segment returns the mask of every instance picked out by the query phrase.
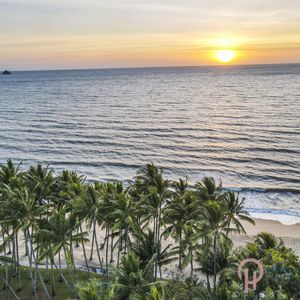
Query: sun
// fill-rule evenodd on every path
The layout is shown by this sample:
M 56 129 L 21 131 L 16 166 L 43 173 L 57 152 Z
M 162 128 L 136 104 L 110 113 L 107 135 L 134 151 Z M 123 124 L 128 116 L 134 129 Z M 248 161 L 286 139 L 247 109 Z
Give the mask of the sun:
M 218 61 L 223 63 L 227 63 L 231 61 L 232 61 L 235 56 L 235 52 L 231 50 L 218 50 L 217 52 L 216 50 L 215 56 Z

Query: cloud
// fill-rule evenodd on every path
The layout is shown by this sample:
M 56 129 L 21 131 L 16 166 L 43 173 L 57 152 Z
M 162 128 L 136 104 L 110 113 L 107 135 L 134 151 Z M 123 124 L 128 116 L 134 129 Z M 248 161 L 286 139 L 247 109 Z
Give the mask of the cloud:
M 279 48 L 280 43 L 291 49 L 296 49 L 300 38 L 300 1 L 290 0 L 254 0 L 250 1 L 236 0 L 211 0 L 207 1 L 189 0 L 77 0 L 70 1 L 52 0 L 17 0 L 7 1 L 0 0 L 0 52 L 2 61 L 13 53 L 19 57 L 18 61 L 22 61 L 22 53 L 25 60 L 37 54 L 51 56 L 51 50 L 55 52 L 55 58 L 71 55 L 82 51 L 80 58 L 84 59 L 84 55 L 97 55 L 106 54 L 110 52 L 129 55 L 136 53 L 137 48 L 146 53 L 165 49 L 184 52 L 211 48 L 215 45 L 207 43 L 210 38 L 227 37 L 232 36 L 244 41 L 236 46 L 251 49 L 258 49 L 274 47 Z M 167 51 L 164 50 L 162 55 L 167 55 Z

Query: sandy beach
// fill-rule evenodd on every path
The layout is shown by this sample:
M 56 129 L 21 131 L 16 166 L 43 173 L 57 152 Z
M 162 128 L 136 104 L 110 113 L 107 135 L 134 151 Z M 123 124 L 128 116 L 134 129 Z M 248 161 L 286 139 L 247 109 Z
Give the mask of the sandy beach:
M 286 245 L 292 247 L 297 255 L 300 255 L 300 224 L 286 225 L 283 224 L 278 221 L 255 218 L 255 227 L 251 224 L 243 222 L 244 227 L 248 235 L 239 235 L 233 234 L 230 236 L 233 242 L 235 247 L 244 245 L 252 240 L 255 235 L 263 231 L 266 231 L 271 233 L 278 237 L 281 237 Z M 77 268 L 84 268 L 85 262 L 81 245 L 77 249 L 74 244 L 74 251 L 75 261 Z M 20 236 L 19 242 L 20 246 L 20 263 L 23 265 L 28 265 L 28 258 L 25 254 L 25 247 L 24 238 Z M 176 262 L 163 268 L 163 276 L 168 276 L 177 270 Z M 99 267 L 99 264 L 96 252 L 94 249 L 93 260 L 88 262 L 89 266 L 94 267 Z M 98 235 L 100 241 L 104 241 L 105 232 L 98 229 L 97 235 Z M 85 244 L 87 256 L 89 258 L 91 247 L 91 243 L 89 242 Z M 163 245 L 164 247 L 170 244 L 174 244 L 174 242 L 171 238 L 163 241 Z M 104 249 L 100 251 L 101 259 L 105 259 Z M 188 268 L 182 273 L 187 275 L 190 273 Z M 115 262 L 117 259 L 117 251 L 115 251 L 114 256 Z M 62 255 L 63 268 L 66 266 Z M 90 235 L 90 241 L 93 239 Z
M 281 222 L 273 220 L 260 219 L 254 218 L 256 224 L 254 226 L 248 223 L 242 222 L 247 233 L 247 235 L 230 235 L 235 245 L 236 246 L 243 245 L 252 240 L 254 236 L 263 231 L 269 232 L 273 234 L 278 237 L 282 238 L 286 246 L 292 247 L 297 255 L 300 255 L 300 223 L 290 225 L 282 224 Z

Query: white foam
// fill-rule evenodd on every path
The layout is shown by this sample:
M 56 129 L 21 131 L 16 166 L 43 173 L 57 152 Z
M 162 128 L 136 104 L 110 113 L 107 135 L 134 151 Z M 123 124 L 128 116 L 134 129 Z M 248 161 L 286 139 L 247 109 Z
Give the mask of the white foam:
M 300 223 L 300 217 L 296 216 L 280 214 L 262 213 L 258 213 L 254 212 L 256 213 L 250 213 L 250 214 L 253 218 L 269 220 L 273 220 L 278 221 L 284 225 L 294 225 L 298 223 Z

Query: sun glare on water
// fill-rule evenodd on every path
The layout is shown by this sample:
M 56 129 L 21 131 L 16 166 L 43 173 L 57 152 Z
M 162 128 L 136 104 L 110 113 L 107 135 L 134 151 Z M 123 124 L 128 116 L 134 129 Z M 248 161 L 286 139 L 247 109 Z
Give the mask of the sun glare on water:
M 228 63 L 232 61 L 233 60 L 235 56 L 235 52 L 231 50 L 218 50 L 215 55 L 216 59 L 220 62 L 224 63 Z

